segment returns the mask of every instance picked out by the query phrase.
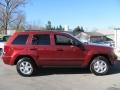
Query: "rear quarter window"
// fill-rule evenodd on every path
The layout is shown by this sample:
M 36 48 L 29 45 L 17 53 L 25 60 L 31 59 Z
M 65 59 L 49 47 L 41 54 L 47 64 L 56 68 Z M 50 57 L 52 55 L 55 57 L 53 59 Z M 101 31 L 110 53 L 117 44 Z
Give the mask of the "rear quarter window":
M 27 38 L 28 40 L 28 35 L 27 34 L 25 35 L 19 35 L 13 40 L 12 44 L 21 45 L 22 45 L 26 44 Z

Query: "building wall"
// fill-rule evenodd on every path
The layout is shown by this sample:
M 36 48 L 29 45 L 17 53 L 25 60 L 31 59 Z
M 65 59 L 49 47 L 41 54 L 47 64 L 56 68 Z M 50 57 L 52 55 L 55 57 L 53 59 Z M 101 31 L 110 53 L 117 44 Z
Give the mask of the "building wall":
M 85 42 L 83 41 L 88 42 L 90 41 L 90 36 L 87 34 L 83 32 L 82 32 L 77 35 L 75 36 L 78 38 L 82 41 Z
M 96 31 L 98 32 L 113 40 L 114 42 L 115 34 L 114 32 L 116 31 L 112 28 L 110 29 L 103 29 Z
M 116 48 L 120 48 L 120 30 L 115 30 L 114 32 L 115 36 L 114 40 L 115 42 L 115 46 Z
M 17 31 L 15 30 L 7 30 L 7 35 L 11 35 Z
M 90 38 L 90 42 L 97 42 L 95 43 L 105 41 L 107 39 L 103 36 L 96 36 L 92 37 L 92 35 Z
M 69 31 L 69 27 L 70 26 L 66 25 L 65 24 L 64 31 Z
M 93 37 L 93 35 L 90 35 L 84 32 L 82 32 L 78 34 L 77 37 L 81 39 L 79 40 L 90 42 L 94 42 L 105 41 L 106 39 L 103 35 L 99 36 L 101 35 L 97 36 L 97 34 L 95 37 L 95 33 Z
M 15 30 L 7 30 L 7 35 L 11 35 L 17 31 Z M 5 30 L 0 30 L 0 35 L 5 35 Z

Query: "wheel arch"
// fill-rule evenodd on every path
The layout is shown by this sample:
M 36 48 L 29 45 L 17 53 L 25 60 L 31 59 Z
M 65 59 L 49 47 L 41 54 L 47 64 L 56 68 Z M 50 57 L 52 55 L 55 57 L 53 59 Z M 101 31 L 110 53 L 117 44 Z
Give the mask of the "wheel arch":
M 96 54 L 92 56 L 88 64 L 88 67 L 90 67 L 90 65 L 94 58 L 98 56 L 102 56 L 108 59 L 106 60 L 108 61 L 110 65 L 112 65 L 110 61 L 110 57 L 106 54 Z
M 21 55 L 17 57 L 16 58 L 14 62 L 14 65 L 16 65 L 19 59 L 23 58 L 24 57 L 30 58 L 33 62 L 37 65 L 33 57 L 32 57 L 28 55 Z

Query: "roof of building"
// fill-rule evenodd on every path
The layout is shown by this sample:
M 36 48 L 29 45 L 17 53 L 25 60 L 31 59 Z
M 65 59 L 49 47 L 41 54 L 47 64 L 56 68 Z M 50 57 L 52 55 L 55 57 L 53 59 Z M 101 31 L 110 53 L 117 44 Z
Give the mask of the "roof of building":
M 104 36 L 104 35 L 98 32 L 83 32 L 91 36 Z
M 100 29 L 102 30 L 97 30 L 97 32 L 102 33 L 104 35 L 113 35 L 115 30 L 113 29 Z

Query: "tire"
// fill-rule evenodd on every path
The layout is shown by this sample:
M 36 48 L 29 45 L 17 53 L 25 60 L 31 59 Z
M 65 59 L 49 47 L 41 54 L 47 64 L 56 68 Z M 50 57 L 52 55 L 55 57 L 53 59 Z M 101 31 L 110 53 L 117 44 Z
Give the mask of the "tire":
M 36 64 L 31 60 L 33 59 L 26 57 L 22 57 L 24 58 L 20 58 L 17 63 L 16 68 L 18 73 L 22 76 L 28 77 L 34 75 L 32 74 L 36 74 L 37 68 Z
M 107 75 L 108 74 L 110 69 L 110 65 L 106 57 L 102 56 L 99 56 L 95 57 L 92 61 L 90 65 L 90 71 L 96 75 L 100 76 L 103 75 Z

